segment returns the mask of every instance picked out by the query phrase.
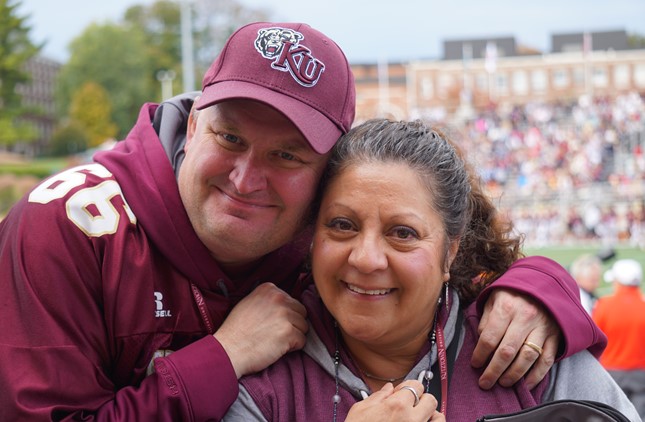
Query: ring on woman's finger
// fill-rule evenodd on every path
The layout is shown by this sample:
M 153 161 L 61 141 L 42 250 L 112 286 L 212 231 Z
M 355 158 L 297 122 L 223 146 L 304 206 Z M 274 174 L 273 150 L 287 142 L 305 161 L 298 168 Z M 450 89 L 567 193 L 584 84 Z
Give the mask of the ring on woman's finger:
M 420 400 L 418 394 L 414 388 L 410 386 L 404 386 L 400 388 L 403 389 L 405 389 L 410 391 L 414 396 L 415 397 L 415 401 L 413 405 L 413 407 L 416 407 L 418 404 Z
M 541 356 L 543 352 L 543 348 L 534 343 L 529 341 L 526 341 L 522 344 L 529 347 L 537 352 L 539 356 Z

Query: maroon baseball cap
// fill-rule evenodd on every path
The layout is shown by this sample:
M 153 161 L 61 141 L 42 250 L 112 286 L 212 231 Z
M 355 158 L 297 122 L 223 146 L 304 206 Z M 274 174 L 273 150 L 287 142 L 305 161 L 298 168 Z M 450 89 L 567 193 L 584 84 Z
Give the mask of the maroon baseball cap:
M 345 55 L 335 42 L 320 32 L 303 23 L 278 23 L 259 22 L 246 25 L 239 29 L 229 38 L 224 47 L 204 76 L 201 96 L 197 101 L 196 108 L 200 110 L 223 101 L 233 99 L 249 99 L 262 102 L 278 110 L 293 122 L 316 152 L 323 154 L 329 151 L 341 135 L 350 130 L 355 114 L 355 88 L 353 75 Z

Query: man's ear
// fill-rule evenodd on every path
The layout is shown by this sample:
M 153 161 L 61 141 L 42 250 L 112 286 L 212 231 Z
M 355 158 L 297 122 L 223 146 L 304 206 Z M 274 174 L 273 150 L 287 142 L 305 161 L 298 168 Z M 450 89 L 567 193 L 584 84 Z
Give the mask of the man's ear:
M 188 118 L 186 136 L 186 140 L 185 147 L 191 142 L 194 135 L 195 134 L 199 111 L 195 108 L 195 104 L 198 98 L 196 98 L 191 108 Z

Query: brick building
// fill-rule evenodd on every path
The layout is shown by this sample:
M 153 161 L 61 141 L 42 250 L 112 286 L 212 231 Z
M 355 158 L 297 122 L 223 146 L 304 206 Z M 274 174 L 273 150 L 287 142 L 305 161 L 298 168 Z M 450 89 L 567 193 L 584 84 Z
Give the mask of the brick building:
M 543 53 L 518 47 L 513 37 L 489 38 L 445 41 L 443 58 L 438 60 L 419 60 L 402 63 L 352 65 L 357 84 L 357 121 L 374 116 L 388 116 L 401 119 L 422 117 L 427 118 L 441 118 L 485 107 L 490 104 L 520 104 L 532 101 L 549 101 L 577 98 L 581 95 L 612 96 L 627 92 L 645 92 L 645 49 L 629 49 L 626 31 L 563 34 L 553 34 L 551 52 Z
M 24 118 L 34 125 L 39 135 L 34 142 L 26 143 L 20 143 L 15 146 L 16 151 L 33 157 L 43 152 L 51 140 L 57 121 L 55 98 L 55 81 L 61 66 L 59 62 L 40 56 L 34 56 L 25 65 L 25 71 L 29 73 L 30 79 L 28 83 L 17 86 L 16 90 L 22 95 L 22 105 L 32 111 Z

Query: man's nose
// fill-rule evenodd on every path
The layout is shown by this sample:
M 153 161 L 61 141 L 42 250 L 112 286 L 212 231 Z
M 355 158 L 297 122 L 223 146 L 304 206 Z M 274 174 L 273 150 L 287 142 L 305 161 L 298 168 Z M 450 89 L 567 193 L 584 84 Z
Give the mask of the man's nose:
M 262 190 L 267 188 L 267 179 L 266 174 L 267 170 L 256 157 L 248 155 L 247 156 L 241 157 L 235 162 L 235 166 L 229 175 L 229 180 L 233 183 L 240 194 L 248 194 L 253 192 Z

